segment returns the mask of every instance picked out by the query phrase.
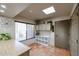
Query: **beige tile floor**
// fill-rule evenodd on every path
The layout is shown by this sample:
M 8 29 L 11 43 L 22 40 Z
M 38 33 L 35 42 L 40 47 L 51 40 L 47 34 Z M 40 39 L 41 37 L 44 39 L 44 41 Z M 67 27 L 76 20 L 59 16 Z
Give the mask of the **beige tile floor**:
M 30 55 L 31 56 L 70 56 L 70 51 L 63 49 L 55 47 L 45 46 L 44 46 L 40 44 L 35 43 L 30 45 L 29 45 L 32 49 L 31 48 Z

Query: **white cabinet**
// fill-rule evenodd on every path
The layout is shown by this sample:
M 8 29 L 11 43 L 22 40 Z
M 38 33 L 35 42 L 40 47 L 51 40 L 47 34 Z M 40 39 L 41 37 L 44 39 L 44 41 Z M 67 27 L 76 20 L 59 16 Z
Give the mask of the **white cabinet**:
M 46 24 L 45 27 L 46 30 L 50 30 L 51 26 L 50 28 L 50 24 Z
M 36 30 L 39 30 L 39 25 L 36 25 Z
M 39 24 L 41 25 L 36 25 L 36 30 L 50 30 L 50 24 Z

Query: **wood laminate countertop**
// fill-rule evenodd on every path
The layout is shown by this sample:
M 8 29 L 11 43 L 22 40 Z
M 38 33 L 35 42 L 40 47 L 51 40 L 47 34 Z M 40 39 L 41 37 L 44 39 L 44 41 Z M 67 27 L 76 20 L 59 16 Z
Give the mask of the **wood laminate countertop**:
M 14 40 L 10 40 L 6 41 L 0 41 L 0 56 L 18 56 L 25 52 L 26 52 L 31 49 L 31 48 L 21 43 Z

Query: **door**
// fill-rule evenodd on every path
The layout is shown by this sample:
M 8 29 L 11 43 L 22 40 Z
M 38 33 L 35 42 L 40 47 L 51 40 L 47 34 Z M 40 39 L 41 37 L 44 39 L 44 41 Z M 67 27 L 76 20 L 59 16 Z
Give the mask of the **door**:
M 69 49 L 69 29 L 70 25 L 69 20 L 65 20 L 61 21 L 56 21 L 55 24 L 55 46 L 58 47 L 66 49 Z
M 15 37 L 16 41 L 19 41 L 26 40 L 26 24 L 25 23 L 15 22 Z

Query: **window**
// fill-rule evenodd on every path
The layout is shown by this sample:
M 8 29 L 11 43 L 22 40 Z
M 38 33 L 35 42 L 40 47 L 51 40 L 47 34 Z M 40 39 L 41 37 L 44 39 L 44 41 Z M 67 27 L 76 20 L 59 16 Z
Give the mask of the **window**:
M 34 36 L 34 25 L 30 24 L 26 24 L 26 28 L 27 34 L 27 39 L 33 38 Z
M 26 24 L 17 22 L 15 22 L 15 39 L 18 41 L 26 40 Z
M 34 25 L 30 24 L 23 23 L 19 22 L 15 22 L 15 39 L 18 41 L 20 41 L 32 38 L 34 37 Z

